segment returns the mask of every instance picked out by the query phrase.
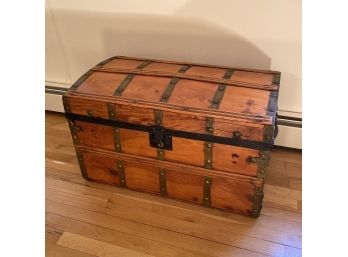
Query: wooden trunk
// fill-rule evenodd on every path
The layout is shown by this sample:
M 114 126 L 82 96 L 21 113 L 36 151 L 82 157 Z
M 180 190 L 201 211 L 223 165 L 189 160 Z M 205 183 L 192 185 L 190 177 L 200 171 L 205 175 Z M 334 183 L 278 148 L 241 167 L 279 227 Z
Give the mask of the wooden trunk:
M 276 115 L 280 76 L 280 72 L 254 70 L 206 65 L 121 57 L 113 57 L 97 65 L 83 75 L 68 91 L 63 97 L 63 101 L 83 176 L 94 181 L 139 190 L 254 216 L 258 216 L 261 208 L 263 180 L 276 133 Z

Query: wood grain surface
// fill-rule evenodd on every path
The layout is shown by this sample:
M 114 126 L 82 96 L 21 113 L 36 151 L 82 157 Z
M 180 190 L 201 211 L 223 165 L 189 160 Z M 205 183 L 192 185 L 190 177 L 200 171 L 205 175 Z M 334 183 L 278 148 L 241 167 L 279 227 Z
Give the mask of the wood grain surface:
M 256 219 L 168 199 L 115 187 L 87 181 L 81 177 L 68 125 L 62 114 L 46 113 L 46 256 L 76 257 L 109 256 L 197 256 L 201 257 L 214 256 L 259 257 L 263 256 L 286 257 L 290 256 L 294 257 L 301 256 L 302 241 L 301 208 L 301 152 L 274 148 L 269 166 L 269 174 L 266 178 L 264 204 L 260 217 Z

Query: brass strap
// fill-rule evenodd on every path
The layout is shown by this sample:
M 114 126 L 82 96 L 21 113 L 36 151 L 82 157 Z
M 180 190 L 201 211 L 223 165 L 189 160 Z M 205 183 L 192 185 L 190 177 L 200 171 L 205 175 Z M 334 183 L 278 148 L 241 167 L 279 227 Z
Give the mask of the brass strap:
M 226 84 L 219 84 L 216 92 L 212 101 L 212 103 L 210 106 L 211 109 L 218 109 L 221 102 L 223 98 L 226 87 Z M 223 79 L 230 79 L 234 71 L 233 69 L 227 69 L 223 77 Z
M 230 68 L 228 68 L 225 73 L 223 77 L 225 79 L 230 79 L 234 71 L 234 69 Z
M 212 167 L 212 150 L 213 144 L 210 142 L 204 142 L 204 167 L 207 168 L 211 169 Z
M 117 169 L 119 178 L 119 182 L 120 186 L 125 187 L 127 187 L 126 183 L 124 161 L 120 160 L 118 161 L 117 162 Z
M 114 140 L 114 145 L 115 151 L 120 152 L 122 152 L 121 142 L 120 133 L 120 129 L 116 127 L 112 127 Z M 116 120 L 115 109 L 115 105 L 110 103 L 107 103 L 107 107 L 109 116 L 111 120 Z
M 263 196 L 264 196 L 263 192 L 261 188 L 257 186 L 255 186 L 253 199 L 252 212 L 251 214 L 253 217 L 257 217 L 261 214 L 260 213 L 262 206 Z
M 157 125 L 161 125 L 163 121 L 163 111 L 161 110 L 154 110 L 154 116 L 155 122 Z M 162 160 L 164 160 L 165 152 L 165 150 L 160 148 L 157 148 L 157 159 Z
M 135 76 L 135 74 L 128 74 L 125 79 L 121 82 L 119 86 L 114 93 L 115 96 L 121 96 L 123 92 L 131 81 Z
M 69 120 L 68 121 L 68 122 L 71 133 L 73 141 L 73 142 L 75 145 L 79 143 L 78 134 L 78 128 L 74 123 L 73 121 Z
M 124 80 L 121 83 L 114 93 L 115 96 L 121 96 L 123 92 L 124 91 L 135 76 L 136 74 L 132 73 L 134 74 L 128 74 Z M 136 67 L 136 70 L 141 70 L 145 67 L 151 63 L 153 62 L 151 61 L 145 61 Z
M 116 120 L 115 109 L 115 108 L 114 104 L 110 103 L 107 103 L 107 106 L 109 117 L 111 120 Z
M 154 110 L 154 114 L 155 124 L 161 125 L 163 120 L 163 111 L 161 110 Z
M 166 171 L 164 169 L 160 168 L 159 173 L 159 179 L 160 189 L 160 193 L 162 196 L 166 196 L 167 195 L 166 180 Z
M 165 150 L 163 149 L 157 148 L 157 159 L 161 160 L 165 160 L 165 155 L 164 157 L 165 153 Z
M 211 205 L 211 188 L 212 178 L 208 177 L 204 177 L 203 195 L 203 204 L 208 207 L 212 206 Z
M 259 157 L 250 157 L 247 159 L 251 161 L 249 162 L 256 164 L 257 166 L 257 177 L 260 178 L 265 178 L 266 169 L 268 165 L 269 159 L 269 151 L 260 151 L 259 153 Z
M 81 172 L 82 176 L 86 179 L 89 179 L 87 174 L 86 167 L 84 162 L 83 153 L 79 151 L 76 151 L 76 153 L 77 157 Z
M 192 65 L 185 65 L 181 67 L 178 72 L 180 73 L 184 73 L 190 68 L 191 68 Z
M 154 61 L 147 60 L 149 61 L 146 61 L 137 66 L 136 69 L 143 69 L 144 68 L 153 62 Z
M 88 71 L 84 74 L 70 87 L 69 91 L 76 91 L 79 86 L 93 73 L 93 70 L 90 70 Z
M 206 133 L 206 134 L 210 134 L 212 135 L 214 131 L 214 118 L 208 117 L 207 116 L 205 125 Z
M 164 92 L 161 97 L 160 102 L 167 103 L 175 87 L 175 86 L 179 80 L 179 78 L 175 77 L 173 77 L 170 81 Z
M 210 106 L 211 109 L 218 109 L 224 95 L 225 90 L 226 86 L 227 85 L 221 84 L 218 87 L 217 92 L 216 90 L 214 97 L 212 101 L 212 104 Z

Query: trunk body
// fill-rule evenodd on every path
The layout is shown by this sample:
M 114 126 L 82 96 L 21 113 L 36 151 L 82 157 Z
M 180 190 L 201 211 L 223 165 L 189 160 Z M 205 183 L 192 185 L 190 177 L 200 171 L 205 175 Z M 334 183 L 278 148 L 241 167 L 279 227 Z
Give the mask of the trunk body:
M 248 215 L 258 216 L 261 208 L 263 180 L 276 133 L 276 115 L 280 76 L 280 72 L 253 70 L 186 63 L 141 59 L 126 57 L 113 57 L 97 65 L 81 77 L 62 98 L 78 156 L 82 173 L 85 178 L 99 182 L 152 193 L 201 204 L 215 208 L 230 210 Z

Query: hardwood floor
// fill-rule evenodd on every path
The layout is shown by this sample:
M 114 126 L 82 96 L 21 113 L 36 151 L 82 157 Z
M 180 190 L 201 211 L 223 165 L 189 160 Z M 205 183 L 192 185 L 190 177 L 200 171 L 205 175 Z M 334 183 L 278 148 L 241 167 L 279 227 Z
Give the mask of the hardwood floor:
M 252 257 L 267 256 L 292 257 L 301 256 L 302 239 L 301 208 L 301 158 L 301 152 L 287 149 L 276 148 L 272 151 L 270 164 L 266 181 L 264 202 L 260 217 L 256 219 L 211 209 L 178 201 L 86 181 L 81 177 L 67 122 L 62 114 L 46 112 L 46 256 L 88 257 L 95 256 L 105 257 L 118 256 L 122 257 L 161 256 L 200 256 L 239 256 Z

